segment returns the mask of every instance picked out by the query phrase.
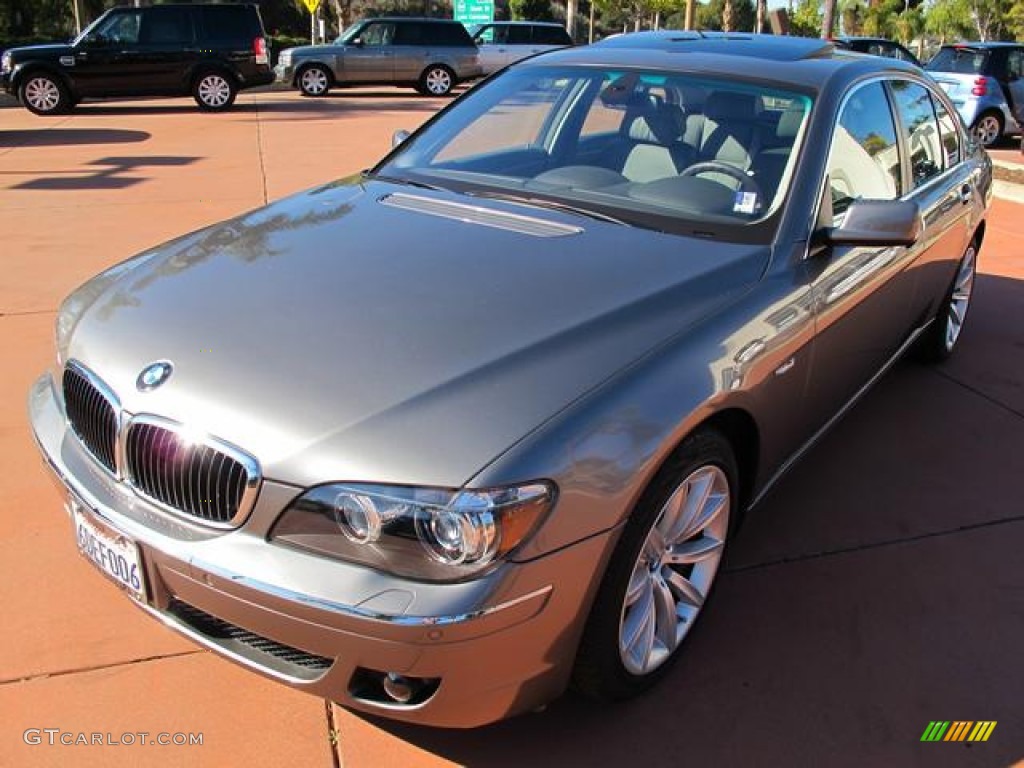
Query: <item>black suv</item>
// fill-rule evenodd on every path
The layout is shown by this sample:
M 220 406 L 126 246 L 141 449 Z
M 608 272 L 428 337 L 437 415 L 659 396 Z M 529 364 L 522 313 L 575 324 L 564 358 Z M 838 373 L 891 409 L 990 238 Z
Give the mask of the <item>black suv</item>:
M 917 66 L 922 66 L 917 57 L 901 44 L 884 38 L 843 36 L 831 40 L 836 47 L 877 56 L 886 57 L 909 62 Z
M 219 111 L 230 107 L 240 89 L 271 83 L 273 78 L 263 24 L 256 5 L 167 5 L 141 8 L 119 7 L 106 12 L 69 44 L 27 46 L 4 51 L 0 64 L 0 83 L 7 92 L 15 94 L 26 108 L 39 115 L 63 114 L 85 97 L 192 95 L 202 110 Z

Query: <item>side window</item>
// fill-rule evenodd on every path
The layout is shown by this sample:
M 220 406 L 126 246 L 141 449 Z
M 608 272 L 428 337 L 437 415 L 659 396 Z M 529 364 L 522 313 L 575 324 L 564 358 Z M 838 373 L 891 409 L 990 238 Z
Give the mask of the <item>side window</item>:
M 120 44 L 135 44 L 139 42 L 139 36 L 142 14 L 140 10 L 132 12 L 124 12 L 113 15 L 104 22 L 96 31 L 96 36 L 106 42 Z
M 929 92 L 925 87 L 908 81 L 896 80 L 891 83 L 898 113 L 903 124 L 904 138 L 911 164 L 911 183 L 913 187 L 920 186 L 943 171 L 945 167 L 942 144 L 938 125 Z
M 1007 64 L 1008 80 L 1011 82 L 1024 77 L 1024 50 L 1016 49 L 1008 52 L 1008 60 Z
M 537 44 L 552 45 L 571 45 L 571 40 L 565 30 L 554 26 L 538 26 L 534 28 L 533 38 L 533 42 Z
M 424 41 L 424 25 L 410 22 L 404 22 L 396 25 L 393 41 L 395 45 L 417 45 Z
M 479 29 L 473 37 L 474 41 L 480 44 L 490 44 L 495 42 L 495 27 L 488 25 Z
M 828 163 L 829 180 L 836 226 L 839 225 L 850 203 L 859 199 L 890 200 L 899 197 L 901 187 L 900 158 L 895 126 L 888 99 L 881 82 L 874 82 L 854 90 L 844 107 L 835 130 Z
M 515 25 L 508 28 L 508 44 L 513 45 L 526 45 L 531 43 L 531 28 L 527 25 Z
M 941 100 L 933 97 L 933 101 L 939 126 L 940 134 L 944 152 L 945 168 L 950 168 L 961 161 L 960 137 L 957 127 L 958 116 L 950 113 L 946 108 Z
M 205 33 L 205 38 L 209 41 L 235 41 L 248 40 L 263 33 L 259 30 L 257 18 L 254 14 L 247 13 L 244 6 L 214 5 L 195 6 L 200 13 Z
M 143 15 L 140 36 L 140 43 L 156 45 L 171 45 L 192 43 L 193 39 L 192 17 L 187 8 L 177 7 L 161 7 L 157 6 L 146 10 Z
M 360 37 L 365 45 L 372 46 L 391 45 L 394 35 L 395 25 L 392 23 L 375 23 L 367 26 L 360 35 Z

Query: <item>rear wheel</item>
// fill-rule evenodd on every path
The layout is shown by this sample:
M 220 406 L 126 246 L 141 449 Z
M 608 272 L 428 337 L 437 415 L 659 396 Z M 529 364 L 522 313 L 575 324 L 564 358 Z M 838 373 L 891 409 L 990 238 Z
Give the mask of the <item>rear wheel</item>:
M 231 107 L 237 94 L 237 86 L 233 78 L 225 72 L 217 71 L 207 71 L 200 74 L 195 80 L 193 88 L 193 96 L 200 109 L 206 111 L 222 111 Z
M 449 94 L 455 85 L 455 75 L 446 65 L 435 64 L 430 66 L 422 73 L 418 89 L 423 95 L 440 97 Z
M 955 278 L 940 307 L 938 313 L 928 330 L 922 335 L 918 349 L 921 359 L 932 362 L 940 362 L 950 357 L 959 341 L 966 320 L 972 297 L 976 272 L 978 241 L 972 241 L 962 257 Z
M 574 685 L 583 692 L 603 700 L 623 699 L 641 692 L 658 681 L 677 658 L 708 597 L 720 563 L 732 520 L 736 517 L 738 474 L 734 453 L 728 441 L 715 430 L 701 430 L 687 438 L 651 484 L 626 523 L 600 587 L 585 629 L 573 674 Z
M 330 74 L 324 67 L 317 65 L 311 65 L 300 72 L 297 79 L 297 84 L 300 91 L 304 96 L 315 97 L 327 95 L 331 82 Z
M 19 87 L 19 97 L 22 104 L 30 111 L 38 115 L 56 115 L 65 113 L 72 108 L 72 100 L 67 88 L 60 79 L 47 73 L 29 73 Z
M 986 112 L 979 117 L 975 122 L 972 128 L 972 132 L 977 141 L 985 148 L 989 148 L 996 144 L 1002 137 L 1003 133 L 1003 121 L 1001 116 L 995 112 Z

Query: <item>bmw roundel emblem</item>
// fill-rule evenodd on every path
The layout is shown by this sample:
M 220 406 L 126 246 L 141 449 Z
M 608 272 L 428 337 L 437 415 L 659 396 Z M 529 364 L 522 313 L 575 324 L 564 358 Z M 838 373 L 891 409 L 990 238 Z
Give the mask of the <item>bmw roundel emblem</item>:
M 167 361 L 157 361 L 145 367 L 139 375 L 136 382 L 137 389 L 144 392 L 154 389 L 160 386 L 169 378 L 173 371 L 173 366 L 171 362 Z

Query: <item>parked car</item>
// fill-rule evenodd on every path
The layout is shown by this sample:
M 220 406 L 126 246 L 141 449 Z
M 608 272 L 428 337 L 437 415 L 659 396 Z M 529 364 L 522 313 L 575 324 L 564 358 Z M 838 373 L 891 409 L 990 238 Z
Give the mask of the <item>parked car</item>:
M 249 4 L 227 5 L 166 5 L 142 8 L 118 7 L 103 14 L 69 44 L 27 46 L 5 50 L 0 59 L 0 83 L 6 92 L 16 95 L 26 108 L 39 115 L 65 114 L 84 98 L 192 95 L 200 108 L 207 111 L 221 111 L 230 108 L 240 90 L 273 82 L 267 40 L 257 6 Z
M 823 40 L 643 33 L 521 61 L 463 95 L 372 168 L 172 241 L 115 266 L 73 292 L 56 314 L 56 361 L 30 390 L 29 415 L 42 455 L 62 483 L 80 551 L 144 610 L 216 653 L 294 687 L 379 716 L 442 726 L 474 726 L 538 707 L 570 684 L 605 700 L 636 694 L 667 675 L 711 593 L 723 552 L 740 519 L 906 349 L 941 361 L 963 338 L 991 192 L 991 161 L 966 134 L 947 96 L 919 68 L 889 59 L 839 55 Z
M 375 18 L 365 20 L 351 27 L 331 45 L 291 47 L 282 51 L 275 69 L 277 80 L 297 88 L 306 96 L 325 96 L 332 87 L 385 84 L 413 87 L 426 96 L 445 96 L 460 82 L 481 76 L 477 47 L 462 24 L 453 20 L 409 18 Z
M 994 145 L 1004 137 L 1022 134 L 1022 126 L 1018 116 L 1024 114 L 1024 43 L 972 42 L 942 46 L 925 68 L 947 93 L 977 140 L 986 148 Z
M 480 51 L 480 62 L 484 75 L 488 75 L 510 64 L 532 55 L 563 47 L 573 46 L 573 41 L 563 25 L 557 23 L 514 21 L 507 21 L 475 25 L 469 30 Z
M 917 66 L 922 66 L 917 57 L 901 44 L 884 38 L 848 36 L 832 38 L 833 44 L 837 47 L 863 53 L 906 61 Z

